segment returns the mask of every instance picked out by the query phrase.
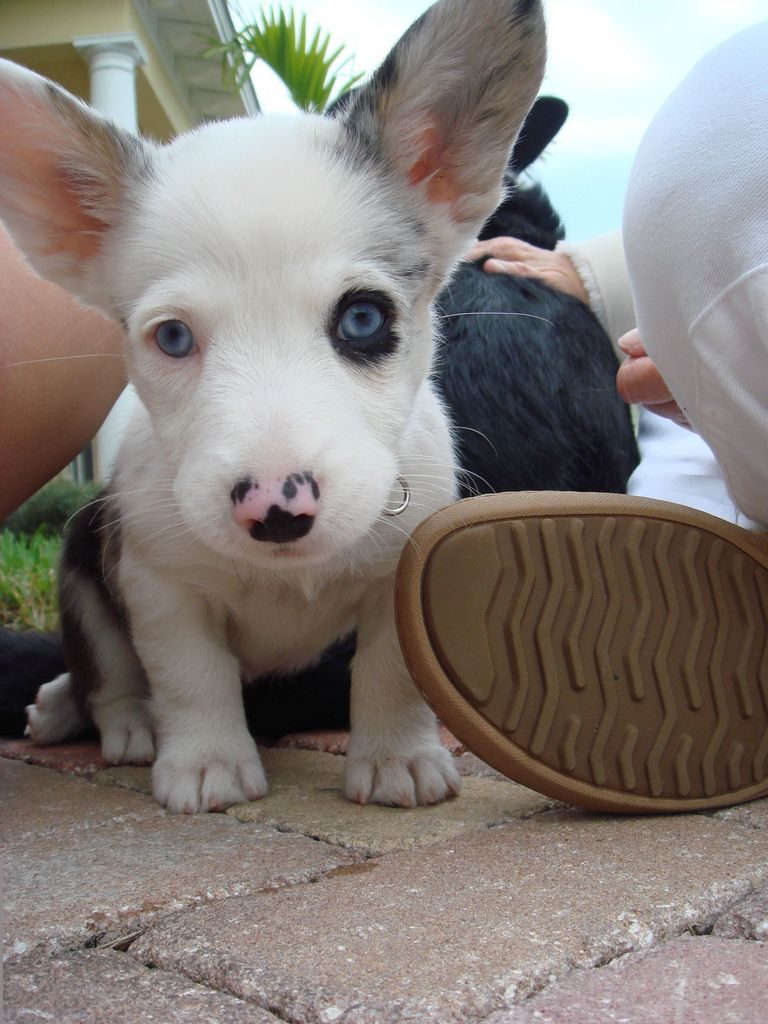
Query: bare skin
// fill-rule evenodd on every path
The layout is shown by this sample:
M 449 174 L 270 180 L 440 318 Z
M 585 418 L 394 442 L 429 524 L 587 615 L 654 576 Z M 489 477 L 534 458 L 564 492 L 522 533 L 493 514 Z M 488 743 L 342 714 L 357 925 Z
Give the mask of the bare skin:
M 0 224 L 0 482 L 0 521 L 69 463 L 93 437 L 126 383 L 120 327 L 104 316 L 79 305 L 65 291 L 39 278 L 28 266 Z
M 686 415 L 675 400 L 655 364 L 647 354 L 640 338 L 637 328 L 620 337 L 618 344 L 626 356 L 617 373 L 617 389 L 625 402 L 641 404 L 656 414 L 672 420 L 682 426 L 691 428 Z
M 467 256 L 472 260 L 479 260 L 487 256 L 482 268 L 488 273 L 506 273 L 511 275 L 536 278 L 544 281 L 553 288 L 571 295 L 588 305 L 588 296 L 580 277 L 569 257 L 563 253 L 543 249 L 512 237 L 502 236 L 475 243 Z
M 504 273 L 541 280 L 553 288 L 571 295 L 588 305 L 588 297 L 580 277 L 569 257 L 564 253 L 540 248 L 515 238 L 503 236 L 475 243 L 467 255 L 472 261 L 487 257 L 482 267 L 488 273 Z M 687 417 L 674 399 L 654 362 L 647 354 L 636 328 L 619 339 L 618 344 L 627 357 L 619 368 L 617 376 L 617 390 L 625 402 L 643 405 L 656 414 L 672 420 L 683 426 L 690 427 Z

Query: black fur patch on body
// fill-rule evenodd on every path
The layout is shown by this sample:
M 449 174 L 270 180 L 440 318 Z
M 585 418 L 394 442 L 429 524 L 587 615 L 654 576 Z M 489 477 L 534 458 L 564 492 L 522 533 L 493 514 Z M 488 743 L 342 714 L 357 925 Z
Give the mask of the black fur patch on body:
M 72 692 L 80 711 L 87 715 L 90 695 L 102 682 L 95 658 L 92 639 L 82 620 L 82 604 L 85 588 L 90 588 L 89 599 L 96 599 L 104 611 L 122 631 L 128 632 L 127 613 L 116 589 L 108 584 L 108 579 L 116 573 L 121 541 L 117 504 L 104 491 L 97 500 L 80 510 L 72 519 L 66 532 L 59 573 L 59 599 L 64 655 L 72 677 Z

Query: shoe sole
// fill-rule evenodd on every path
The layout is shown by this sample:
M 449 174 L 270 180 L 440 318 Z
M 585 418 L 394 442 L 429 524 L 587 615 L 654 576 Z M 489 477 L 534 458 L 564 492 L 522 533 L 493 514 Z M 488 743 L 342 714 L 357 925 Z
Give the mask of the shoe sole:
M 614 495 L 535 492 L 467 498 L 431 516 L 415 531 L 400 560 L 396 584 L 396 611 L 402 651 L 412 676 L 441 721 L 478 756 L 511 779 L 550 796 L 591 809 L 623 813 L 691 812 L 748 801 L 768 794 L 768 538 L 672 503 Z

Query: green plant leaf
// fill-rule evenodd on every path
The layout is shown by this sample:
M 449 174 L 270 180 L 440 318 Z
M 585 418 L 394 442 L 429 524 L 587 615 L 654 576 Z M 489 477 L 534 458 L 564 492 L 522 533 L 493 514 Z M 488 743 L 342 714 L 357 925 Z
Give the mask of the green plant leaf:
M 57 627 L 58 620 L 57 603 L 57 566 L 61 542 L 59 538 L 48 536 L 40 532 L 30 535 L 17 535 L 3 530 L 0 534 L 0 625 L 11 629 L 52 631 Z
M 239 30 L 231 41 L 208 40 L 209 45 L 201 56 L 211 59 L 217 58 L 221 60 L 223 82 L 227 88 L 235 90 L 242 87 L 257 60 L 261 60 L 274 71 L 287 87 L 294 102 L 301 110 L 322 111 L 361 80 L 362 74 L 348 74 L 346 70 L 352 58 L 340 59 L 345 49 L 344 44 L 332 47 L 330 35 L 318 27 L 309 39 L 306 14 L 302 14 L 298 23 L 293 9 L 273 8 L 262 8 L 257 18 Z

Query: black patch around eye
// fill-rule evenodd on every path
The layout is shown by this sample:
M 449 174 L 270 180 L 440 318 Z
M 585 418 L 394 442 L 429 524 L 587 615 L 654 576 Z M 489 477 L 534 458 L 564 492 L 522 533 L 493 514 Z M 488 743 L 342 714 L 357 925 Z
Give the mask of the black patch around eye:
M 393 353 L 397 347 L 399 339 L 395 331 L 396 318 L 394 305 L 391 299 L 383 293 L 375 291 L 350 291 L 341 297 L 331 315 L 328 331 L 333 346 L 343 358 L 359 365 L 375 365 Z

